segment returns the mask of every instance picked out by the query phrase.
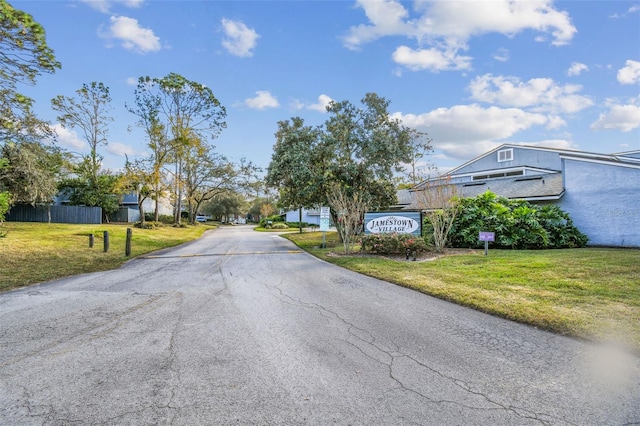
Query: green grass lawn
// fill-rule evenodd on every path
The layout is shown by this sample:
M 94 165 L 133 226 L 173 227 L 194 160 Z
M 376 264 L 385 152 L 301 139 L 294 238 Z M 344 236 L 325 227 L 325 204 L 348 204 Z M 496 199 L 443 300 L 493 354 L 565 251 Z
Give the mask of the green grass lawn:
M 453 254 L 430 260 L 416 262 L 390 259 L 377 256 L 363 256 L 358 253 L 359 247 L 353 247 L 356 254 L 349 256 L 339 255 L 343 251 L 335 233 L 327 234 L 328 248 L 320 250 L 321 232 L 300 234 L 289 234 L 285 237 L 311 253 L 333 264 L 488 313 L 559 333 L 587 339 L 609 341 L 640 351 L 640 250 L 599 248 L 530 251 L 490 250 L 486 257 L 483 250 L 475 250 L 460 254 Z
M 0 228 L 6 235 L 0 239 L 0 292 L 14 288 L 76 274 L 106 270 L 118 267 L 129 259 L 125 255 L 126 229 L 132 228 L 132 237 L 131 258 L 160 249 L 177 245 L 200 237 L 205 230 L 212 228 L 208 225 L 188 226 L 184 228 L 167 226 L 150 230 L 135 228 L 130 225 L 115 224 L 87 225 L 5 222 Z M 103 231 L 109 231 L 109 251 L 104 253 Z M 94 247 L 89 249 L 89 236 L 94 233 Z

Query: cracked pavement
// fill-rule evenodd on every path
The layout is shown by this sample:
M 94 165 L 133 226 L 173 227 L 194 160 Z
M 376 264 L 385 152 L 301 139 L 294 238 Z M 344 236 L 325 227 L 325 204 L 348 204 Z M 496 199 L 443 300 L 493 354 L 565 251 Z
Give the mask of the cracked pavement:
M 0 425 L 134 424 L 139 425 L 249 424 L 264 425 L 435 425 L 640 425 L 640 357 L 616 349 L 571 339 L 493 317 L 333 266 L 300 252 L 287 241 L 275 235 L 253 232 L 249 226 L 221 228 L 194 242 L 131 261 L 118 270 L 81 275 L 0 294 Z

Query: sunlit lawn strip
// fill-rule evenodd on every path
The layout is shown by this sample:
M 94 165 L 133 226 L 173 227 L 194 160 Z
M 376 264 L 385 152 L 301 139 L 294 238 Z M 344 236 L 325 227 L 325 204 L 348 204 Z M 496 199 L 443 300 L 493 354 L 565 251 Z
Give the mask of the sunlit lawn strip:
M 7 236 L 0 238 L 0 291 L 80 273 L 108 270 L 119 266 L 131 258 L 160 249 L 177 245 L 200 237 L 204 231 L 212 228 L 208 226 L 200 226 L 181 228 L 168 226 L 149 230 L 134 228 L 130 225 L 113 224 L 103 225 L 81 225 L 34 223 L 4 222 L 3 229 L 8 230 Z M 125 257 L 126 228 L 132 228 L 132 238 L 131 257 Z M 109 251 L 104 253 L 104 231 L 109 231 Z M 94 234 L 94 248 L 89 248 L 89 234 Z
M 391 260 L 381 257 L 328 255 L 341 252 L 334 235 L 328 234 L 329 248 L 320 250 L 321 233 L 292 234 L 287 237 L 315 255 L 334 264 L 482 311 L 559 333 L 590 339 L 615 340 L 640 351 L 640 250 L 593 248 L 583 249 L 526 251 L 492 250 L 487 257 L 482 250 L 442 257 L 435 260 L 419 262 Z

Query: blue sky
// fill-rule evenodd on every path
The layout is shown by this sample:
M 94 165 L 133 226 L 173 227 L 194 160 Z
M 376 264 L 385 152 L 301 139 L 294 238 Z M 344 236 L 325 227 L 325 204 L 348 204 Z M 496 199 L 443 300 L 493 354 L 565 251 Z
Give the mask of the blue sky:
M 402 2 L 391 0 L 281 1 L 32 0 L 9 2 L 32 15 L 47 31 L 47 40 L 63 67 L 56 74 L 40 76 L 37 85 L 20 89 L 36 100 L 36 111 L 41 118 L 56 122 L 49 101 L 57 95 L 71 96 L 85 83 L 100 81 L 111 89 L 114 117 L 107 146 L 101 148 L 105 166 L 115 170 L 123 167 L 125 152 L 130 158 L 146 156 L 144 133 L 131 128 L 136 119 L 124 106 L 134 102 L 135 82 L 139 76 L 163 77 L 172 71 L 210 87 L 227 110 L 227 127 L 213 143 L 222 154 L 236 160 L 243 157 L 266 169 L 270 161 L 278 122 L 298 115 L 311 125 L 321 124 L 328 118 L 323 108 L 329 100 L 358 102 L 370 91 L 391 100 L 390 111 L 406 125 L 429 133 L 436 151 L 431 159 L 443 172 L 503 143 L 518 143 L 607 153 L 640 150 L 640 1 L 430 1 Z M 87 152 L 87 146 L 73 129 L 59 129 L 59 145 L 75 152 Z

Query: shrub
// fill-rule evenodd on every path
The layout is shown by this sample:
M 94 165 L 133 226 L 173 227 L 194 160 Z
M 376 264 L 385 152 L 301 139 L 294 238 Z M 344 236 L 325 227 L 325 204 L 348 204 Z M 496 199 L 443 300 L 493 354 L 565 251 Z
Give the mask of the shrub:
M 271 229 L 288 229 L 289 227 L 286 223 L 282 222 L 276 222 L 271 225 Z
M 313 224 L 310 224 L 306 222 L 286 222 L 287 226 L 293 228 L 300 228 L 300 227 L 304 228 L 314 226 Z
M 405 254 L 407 250 L 418 253 L 428 251 L 428 247 L 424 239 L 421 237 L 410 234 L 381 233 L 379 234 L 369 234 L 361 236 L 361 247 L 362 251 L 374 254 L 381 254 L 385 255 L 392 254 Z
M 478 241 L 478 235 L 480 231 L 488 231 L 495 232 L 496 241 L 492 244 L 497 248 L 531 249 L 584 247 L 588 241 L 587 237 L 576 228 L 568 214 L 555 205 L 543 206 L 535 205 L 523 200 L 510 200 L 488 191 L 474 198 L 467 198 L 460 201 L 460 212 L 455 220 L 450 233 L 451 245 L 455 247 L 481 247 L 484 243 Z
M 171 215 L 159 215 L 158 220 L 159 223 L 168 224 L 173 224 L 175 218 Z M 153 222 L 155 218 L 155 214 L 153 213 L 145 213 L 145 221 Z
M 135 222 L 134 227 L 142 229 L 154 229 L 159 228 L 164 226 L 165 225 L 161 222 L 149 221 L 145 221 L 144 223 L 140 222 Z
M 10 207 L 10 201 L 11 197 L 9 193 L 10 192 L 2 191 L 4 192 L 0 192 L 0 224 L 4 221 L 6 213 L 9 211 Z
M 284 222 L 284 220 L 281 216 L 277 215 L 273 215 L 264 218 L 260 220 L 260 224 L 259 226 L 266 229 L 272 228 L 272 227 L 275 223 Z

